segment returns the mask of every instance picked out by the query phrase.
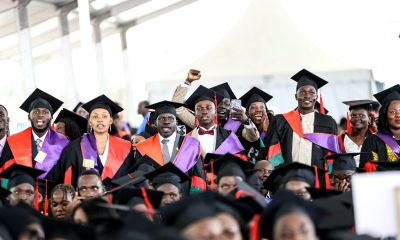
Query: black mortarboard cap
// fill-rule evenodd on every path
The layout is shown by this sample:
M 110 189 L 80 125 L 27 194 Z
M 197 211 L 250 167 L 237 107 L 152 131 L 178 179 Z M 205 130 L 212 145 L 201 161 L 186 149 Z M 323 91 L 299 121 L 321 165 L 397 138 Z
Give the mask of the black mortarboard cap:
M 318 222 L 322 219 L 325 211 L 311 202 L 304 200 L 290 192 L 285 190 L 280 190 L 275 196 L 271 203 L 267 207 L 262 214 L 259 222 L 260 236 L 269 239 L 273 239 L 273 232 L 274 226 L 279 219 L 281 217 L 287 214 L 300 212 L 305 214 L 310 217 L 316 227 Z
M 48 218 L 47 217 L 42 219 L 42 223 L 45 233 L 46 239 L 71 239 L 75 240 L 94 239 L 95 237 L 95 230 L 90 227 L 76 224 L 66 221 L 61 221 L 56 219 Z
M 292 180 L 303 181 L 307 183 L 311 186 L 315 185 L 316 176 L 315 175 L 315 168 L 298 162 L 293 162 L 288 164 L 278 167 L 273 170 L 271 174 L 264 183 L 264 188 L 270 191 L 274 192 L 278 190 L 280 186 L 286 184 L 287 182 Z M 324 175 L 326 171 L 318 168 L 317 171 L 319 177 Z
M 379 108 L 380 104 L 378 102 L 371 100 L 353 100 L 351 101 L 344 101 L 343 103 L 349 106 L 349 111 L 360 108 L 365 109 L 368 111 L 370 110 Z
M 216 96 L 217 103 L 215 104 L 219 104 L 219 102 L 221 102 L 224 97 L 218 94 L 214 91 L 201 85 L 193 92 L 193 93 L 185 102 L 186 107 L 192 110 L 195 110 L 195 106 L 197 102 L 204 100 L 208 100 L 214 103 L 215 103 L 214 99 Z
M 37 88 L 31 93 L 31 94 L 22 104 L 20 107 L 23 110 L 29 113 L 32 109 L 39 108 L 44 108 L 48 109 L 51 113 L 52 114 L 58 110 L 61 106 L 63 103 L 62 101 L 41 90 Z
M 136 187 L 143 187 L 148 188 L 148 186 L 146 182 L 145 174 L 149 173 L 155 170 L 156 169 L 152 166 L 146 163 L 141 163 L 135 171 L 116 179 L 112 179 L 112 183 L 119 186 L 122 185 L 132 185 Z
M 145 107 L 145 108 L 150 109 L 154 109 L 155 111 L 156 117 L 158 117 L 158 115 L 165 113 L 169 113 L 174 115 L 175 117 L 176 115 L 176 108 L 178 108 L 184 106 L 182 103 L 180 103 L 169 101 L 164 100 L 164 101 L 159 102 L 146 106 Z
M 143 193 L 141 188 L 125 187 L 124 187 L 113 193 L 113 203 L 123 205 L 127 205 L 131 207 L 135 206 L 135 205 L 140 203 L 145 204 L 144 199 Z M 163 192 L 146 189 L 145 190 L 148 199 L 153 207 L 157 209 L 160 207 L 162 199 L 164 194 Z
M 322 87 L 328 83 L 327 81 L 321 78 L 305 69 L 303 69 L 291 77 L 291 79 L 297 82 L 296 91 L 301 87 L 306 85 L 310 85 L 314 87 L 317 90 Z
M 374 94 L 374 96 L 378 101 L 381 105 L 383 105 L 394 100 L 400 100 L 400 85 L 398 84 L 395 85 L 378 93 Z
M 272 96 L 267 93 L 256 87 L 254 87 L 251 89 L 238 99 L 241 99 L 242 101 L 242 106 L 246 108 L 247 109 L 251 104 L 255 102 L 259 102 L 266 103 L 273 98 Z
M 213 217 L 219 213 L 227 213 L 232 215 L 236 218 L 243 219 L 246 221 L 250 219 L 253 213 L 247 208 L 239 204 L 234 201 L 215 192 L 210 191 L 206 191 L 195 195 L 192 195 L 172 204 L 162 208 L 161 213 L 162 219 L 166 226 L 172 226 L 180 230 L 193 223 L 203 219 Z
M 309 193 L 310 194 L 312 199 L 316 199 L 325 198 L 338 195 L 343 193 L 343 192 L 335 190 L 330 190 L 322 188 L 318 188 L 308 187 L 306 188 Z
M 210 88 L 210 89 L 214 91 L 218 94 L 224 97 L 225 98 L 232 99 L 236 99 L 236 97 L 232 90 L 227 82 L 220 84 Z
M 167 183 L 168 183 L 172 184 L 176 186 L 180 189 L 181 183 L 182 183 L 189 180 L 189 177 L 172 163 L 170 162 L 163 166 L 149 173 L 145 174 L 145 177 L 151 181 L 155 188 L 156 189 L 161 185 Z
M 74 111 L 76 113 L 80 106 L 81 107 L 84 103 L 79 101 L 73 109 L 73 113 Z
M 91 113 L 91 111 L 98 108 L 105 109 L 109 112 L 111 116 L 113 116 L 118 113 L 125 110 L 113 101 L 103 94 L 82 105 L 82 109 L 83 108 L 90 113 Z
M 336 154 L 332 154 L 325 157 L 325 159 L 334 159 L 334 161 L 332 167 L 333 170 L 349 170 L 356 171 L 357 166 L 356 165 L 356 161 L 354 160 L 354 156 L 356 156 L 360 154 L 361 153 L 340 153 Z
M 85 118 L 65 108 L 63 108 L 58 115 L 54 122 L 56 124 L 62 120 L 67 119 L 69 119 L 75 122 L 79 128 L 82 135 L 83 134 L 87 132 L 87 128 L 88 120 Z
M 388 162 L 375 161 L 371 161 L 371 163 L 373 163 L 377 165 L 377 171 L 396 171 L 400 170 L 400 161 Z
M 252 205 L 253 210 L 260 210 L 265 208 L 266 206 L 266 201 L 264 196 L 262 195 L 255 189 L 245 182 L 236 180 L 236 189 L 230 193 L 233 197 L 240 202 L 240 199 L 245 198 L 249 198 L 253 199 L 255 204 Z M 242 202 L 248 203 L 246 202 L 250 202 L 246 200 Z
M 211 161 L 213 162 L 214 173 L 217 175 L 218 181 L 223 177 L 226 176 L 232 176 L 241 177 L 244 181 L 246 178 L 246 173 L 247 173 L 253 169 L 254 165 L 246 161 L 231 154 L 226 154 L 219 157 L 220 158 L 215 158 L 215 155 L 210 155 L 208 159 L 206 155 L 207 160 L 205 160 L 205 163 Z M 209 163 L 206 167 L 207 170 L 211 171 L 211 163 Z
M 32 185 L 34 188 L 36 185 L 36 180 L 40 175 L 44 173 L 44 171 L 42 170 L 37 169 L 17 164 L 14 164 L 9 167 L 0 173 L 0 178 L 5 178 L 9 180 L 8 185 L 8 189 L 9 189 L 23 183 L 27 183 Z

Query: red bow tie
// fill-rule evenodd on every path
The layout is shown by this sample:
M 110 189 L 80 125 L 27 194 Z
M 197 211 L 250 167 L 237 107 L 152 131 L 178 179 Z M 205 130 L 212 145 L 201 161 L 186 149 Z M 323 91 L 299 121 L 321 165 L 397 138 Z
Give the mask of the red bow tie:
M 199 132 L 198 130 L 199 135 L 206 135 L 204 134 L 214 135 L 214 129 L 209 130 L 205 130 L 201 128 L 199 128 Z

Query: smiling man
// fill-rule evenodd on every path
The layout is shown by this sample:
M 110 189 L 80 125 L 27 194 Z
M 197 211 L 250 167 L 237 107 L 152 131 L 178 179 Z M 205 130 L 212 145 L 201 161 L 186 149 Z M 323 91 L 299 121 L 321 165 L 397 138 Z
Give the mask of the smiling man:
M 48 173 L 56 164 L 59 159 L 64 148 L 69 142 L 67 138 L 51 129 L 51 121 L 55 112 L 59 109 L 63 102 L 37 88 L 25 101 L 20 107 L 20 108 L 28 113 L 28 118 L 32 126 L 22 131 L 8 137 L 0 159 L 0 166 L 2 171 L 14 163 L 46 171 L 39 177 L 43 179 L 46 177 Z
M 324 163 L 322 159 L 328 152 L 325 148 L 321 147 L 322 143 L 320 139 L 328 134 L 337 135 L 337 127 L 336 123 L 332 117 L 318 113 L 314 109 L 318 97 L 317 90 L 329 82 L 304 69 L 293 75 L 292 79 L 297 82 L 295 97 L 298 103 L 298 108 L 288 113 L 276 115 L 271 121 L 265 139 L 265 146 L 268 151 L 267 159 L 275 166 L 285 163 L 298 162 L 308 165 L 316 165 L 322 168 Z M 326 135 L 319 135 L 321 133 Z
M 196 188 L 205 189 L 204 179 L 205 179 L 204 171 L 200 156 L 200 142 L 196 139 L 188 135 L 184 136 L 177 133 L 176 108 L 181 107 L 183 104 L 167 101 L 163 101 L 147 106 L 146 108 L 155 110 L 156 119 L 156 123 L 158 134 L 156 134 L 142 142 L 136 144 L 136 157 L 138 161 L 138 165 L 145 161 L 143 158 L 146 155 L 150 158 L 154 167 L 158 168 L 170 162 L 174 163 L 180 170 L 188 174 L 192 177 L 191 190 L 192 192 Z M 198 186 L 199 179 L 202 186 Z M 184 192 L 186 195 L 187 191 Z

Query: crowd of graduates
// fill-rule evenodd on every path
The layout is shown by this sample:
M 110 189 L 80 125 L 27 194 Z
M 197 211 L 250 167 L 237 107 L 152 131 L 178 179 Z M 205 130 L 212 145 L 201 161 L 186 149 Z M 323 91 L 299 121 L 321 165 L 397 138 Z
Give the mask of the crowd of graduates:
M 317 91 L 329 82 L 304 69 L 292 76 L 296 84 L 293 88 L 293 110 L 283 114 L 274 114 L 268 107 L 268 101 L 274 97 L 255 86 L 238 98 L 227 82 L 210 88 L 199 85 L 190 96 L 186 96 L 193 82 L 201 79 L 201 71 L 190 69 L 185 81 L 176 88 L 170 99 L 144 106 L 148 111 L 142 131 L 133 134 L 119 115 L 124 109 L 104 94 L 84 103 L 80 103 L 71 111 L 65 108 L 58 112 L 64 102 L 37 88 L 19 107 L 27 113 L 31 126 L 21 132 L 10 134 L 7 104 L 0 105 L 0 239 L 179 239 L 196 240 L 217 239 L 248 240 L 265 239 L 274 240 L 305 239 L 309 240 L 324 239 L 380 239 L 357 234 L 354 214 L 352 178 L 356 174 L 369 174 L 376 171 L 398 170 L 400 166 L 400 85 L 396 85 L 373 95 L 377 99 L 351 99 L 343 103 L 349 107 L 346 129 L 340 129 L 324 107 Z

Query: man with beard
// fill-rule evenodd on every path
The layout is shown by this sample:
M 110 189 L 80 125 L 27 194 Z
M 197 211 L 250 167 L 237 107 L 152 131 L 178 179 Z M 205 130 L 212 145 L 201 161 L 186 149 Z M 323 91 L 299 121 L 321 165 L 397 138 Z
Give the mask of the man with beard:
M 6 139 L 9 133 L 8 131 L 9 127 L 9 121 L 8 112 L 6 108 L 2 105 L 0 105 L 0 157 L 1 155 L 6 142 Z
M 1 171 L 14 163 L 42 170 L 46 172 L 39 176 L 39 178 L 44 179 L 52 168 L 54 167 L 59 159 L 64 148 L 69 142 L 67 138 L 51 129 L 51 121 L 55 112 L 59 109 L 63 102 L 37 88 L 25 101 L 20 107 L 20 108 L 28 113 L 28 118 L 32 126 L 20 132 L 12 135 L 8 137 L 0 159 L 0 163 Z
M 298 162 L 308 165 L 316 165 L 321 168 L 325 168 L 323 158 L 328 152 L 327 148 L 334 152 L 332 146 L 323 143 L 330 143 L 327 138 L 336 138 L 337 130 L 337 126 L 335 121 L 331 116 L 325 115 L 315 112 L 314 107 L 318 96 L 317 93 L 318 89 L 328 83 L 325 80 L 304 69 L 293 75 L 292 79 L 297 82 L 295 98 L 298 103 L 298 108 L 288 113 L 276 115 L 270 122 L 265 139 L 265 146 L 268 151 L 267 159 L 275 166 L 285 163 Z
M 163 101 L 147 106 L 146 108 L 155 110 L 156 124 L 158 133 L 136 145 L 136 158 L 138 161 L 138 165 L 142 163 L 141 159 L 146 155 L 152 160 L 153 167 L 158 168 L 170 162 L 171 162 L 181 170 L 192 177 L 191 191 L 196 191 L 201 189 L 205 190 L 205 184 L 197 185 L 196 183 L 201 179 L 202 184 L 205 180 L 204 171 L 200 156 L 200 144 L 198 140 L 188 135 L 184 136 L 177 133 L 176 108 L 181 107 L 183 104 L 167 101 Z

